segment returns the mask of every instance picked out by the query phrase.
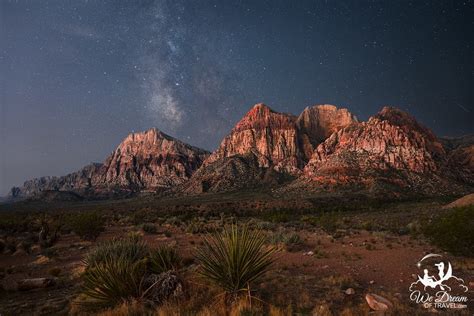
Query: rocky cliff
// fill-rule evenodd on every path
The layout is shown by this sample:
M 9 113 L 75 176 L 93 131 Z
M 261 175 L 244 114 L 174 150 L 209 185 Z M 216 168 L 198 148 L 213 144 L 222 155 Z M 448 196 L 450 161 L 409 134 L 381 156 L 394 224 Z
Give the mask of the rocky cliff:
M 47 196 L 55 198 L 54 191 L 73 192 L 85 196 L 107 195 L 109 191 L 121 196 L 134 192 L 170 190 L 174 194 L 189 194 L 243 190 L 264 187 L 287 191 L 331 190 L 343 186 L 350 191 L 358 190 L 388 192 L 396 192 L 400 189 L 406 192 L 421 192 L 429 194 L 448 193 L 457 194 L 471 191 L 474 184 L 474 138 L 439 139 L 427 128 L 418 123 L 412 116 L 396 108 L 386 107 L 365 122 L 359 122 L 349 111 L 330 105 L 320 105 L 307 108 L 297 117 L 290 114 L 278 113 L 261 103 L 255 105 L 235 126 L 223 140 L 217 150 L 211 154 L 206 151 L 186 144 L 156 129 L 130 134 L 102 164 L 92 164 L 63 177 L 45 177 L 26 181 L 23 187 L 11 189 L 11 197 L 27 197 L 47 192 Z M 75 196 L 63 196 L 65 200 Z
M 304 162 L 299 145 L 298 130 L 296 123 L 296 117 L 289 114 L 279 113 L 274 111 L 264 104 L 260 103 L 255 105 L 236 125 L 232 130 L 229 135 L 224 138 L 219 147 L 203 164 L 206 166 L 220 159 L 237 155 L 245 155 L 251 153 L 257 157 L 259 166 L 266 168 L 273 168 L 278 171 L 285 172 L 292 174 L 297 174 L 304 164 Z
M 170 187 L 181 183 L 190 178 L 194 171 L 198 169 L 202 163 L 210 154 L 206 151 L 186 144 L 156 129 L 151 129 L 141 133 L 132 133 L 125 138 L 103 164 L 92 164 L 78 171 L 62 177 L 44 177 L 26 181 L 21 188 L 12 188 L 11 197 L 28 197 L 36 195 L 44 191 L 72 191 L 90 195 L 105 194 L 112 191 L 124 191 L 128 192 L 145 191 L 154 191 Z
M 306 161 L 310 159 L 316 146 L 327 139 L 333 133 L 357 121 L 357 118 L 344 108 L 339 109 L 333 105 L 314 105 L 316 106 L 306 107 L 304 110 L 299 116 L 297 120 L 297 124 L 300 136 L 300 142 Z
M 316 148 L 311 159 L 304 169 L 304 178 L 312 180 L 316 184 L 352 185 L 357 183 L 369 186 L 382 181 L 404 188 L 435 192 L 439 190 L 449 190 L 448 178 L 450 177 L 445 168 L 448 161 L 448 156 L 445 149 L 439 139 L 428 129 L 417 122 L 413 117 L 402 111 L 392 107 L 385 107 L 376 115 L 372 117 L 366 122 L 352 124 L 334 133 Z
M 207 151 L 186 144 L 156 129 L 151 129 L 141 133 L 134 133 L 127 136 L 111 155 L 105 161 L 99 173 L 94 179 L 93 185 L 98 186 L 113 186 L 133 189 L 136 190 L 155 190 L 159 188 L 165 188 L 182 183 L 187 180 L 209 155 Z

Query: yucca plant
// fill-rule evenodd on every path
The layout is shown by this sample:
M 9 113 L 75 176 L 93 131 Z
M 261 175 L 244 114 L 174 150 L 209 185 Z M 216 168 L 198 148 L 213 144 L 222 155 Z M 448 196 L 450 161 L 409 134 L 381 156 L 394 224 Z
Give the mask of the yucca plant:
M 210 238 L 205 238 L 203 246 L 197 249 L 196 258 L 200 265 L 199 273 L 205 278 L 219 286 L 225 291 L 228 300 L 235 301 L 240 293 L 246 292 L 250 296 L 250 288 L 253 283 L 257 282 L 262 275 L 267 271 L 273 262 L 273 254 L 276 248 L 265 248 L 266 236 L 260 231 L 256 230 L 252 230 L 247 226 L 237 227 L 235 224 L 221 232 L 214 233 Z
M 84 262 L 86 264 L 86 268 L 93 267 L 101 263 L 113 261 L 124 260 L 133 263 L 146 257 L 149 253 L 149 247 L 140 237 L 134 236 L 120 239 L 114 239 L 107 241 L 101 243 L 90 251 L 85 257 Z
M 149 259 L 150 264 L 149 265 L 150 271 L 155 274 L 160 274 L 172 270 L 176 270 L 180 268 L 181 264 L 181 259 L 179 255 L 175 249 L 169 246 L 161 246 L 156 249 L 151 251 Z
M 83 276 L 83 283 L 82 300 L 80 304 L 87 308 L 96 309 L 108 307 L 112 307 L 129 300 L 142 298 L 144 291 L 142 285 L 146 272 L 146 260 L 144 259 L 132 263 L 127 259 L 121 258 L 117 260 L 107 259 L 87 269 Z

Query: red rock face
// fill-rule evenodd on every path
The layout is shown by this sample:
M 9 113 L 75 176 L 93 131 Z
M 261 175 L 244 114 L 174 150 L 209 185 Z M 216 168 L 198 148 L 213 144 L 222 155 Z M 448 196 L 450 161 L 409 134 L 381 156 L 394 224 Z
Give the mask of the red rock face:
M 93 164 L 71 174 L 61 177 L 45 177 L 26 181 L 22 188 L 12 188 L 10 195 L 14 197 L 26 197 L 36 195 L 44 191 L 72 191 L 94 195 L 115 191 L 151 191 L 163 188 L 168 188 L 186 181 L 200 167 L 202 163 L 209 155 L 207 151 L 191 146 L 169 136 L 156 129 L 151 129 L 142 133 L 135 133 L 128 135 L 112 154 L 106 160 L 103 164 Z
M 310 159 L 315 148 L 318 145 L 329 137 L 333 133 L 353 123 L 357 122 L 357 118 L 344 108 L 339 109 L 333 105 L 316 105 L 314 106 L 305 108 L 298 118 L 297 121 L 297 125 L 300 132 L 300 138 L 306 161 Z
M 220 159 L 237 155 L 244 155 L 252 152 L 258 158 L 259 166 L 267 168 L 271 167 L 278 171 L 282 171 L 297 175 L 304 163 L 299 146 L 298 131 L 296 124 L 296 117 L 288 114 L 274 112 L 267 106 L 263 104 L 258 104 L 254 106 L 224 139 L 217 150 L 205 161 L 204 165 L 207 165 Z
M 437 174 L 446 159 L 446 154 L 441 143 L 436 138 L 431 131 L 417 123 L 415 119 L 400 110 L 386 106 L 380 113 L 370 118 L 368 122 L 354 123 L 333 134 L 316 148 L 311 159 L 304 170 L 305 176 L 320 181 L 327 179 L 344 179 L 348 181 L 352 178 L 363 177 L 370 177 L 370 173 L 376 173 L 389 175 L 391 171 L 400 171 L 423 175 Z
M 197 170 L 210 153 L 186 144 L 163 133 L 156 129 L 151 129 L 145 132 L 130 134 L 105 161 L 99 175 L 93 179 L 93 185 L 98 186 L 116 186 L 120 187 L 152 190 L 162 187 L 169 187 L 183 182 L 189 178 L 195 170 Z

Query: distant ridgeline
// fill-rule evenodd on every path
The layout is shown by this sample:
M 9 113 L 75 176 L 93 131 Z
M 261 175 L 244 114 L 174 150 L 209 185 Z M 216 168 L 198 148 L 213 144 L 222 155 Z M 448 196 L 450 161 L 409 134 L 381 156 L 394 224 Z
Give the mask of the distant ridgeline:
M 211 153 L 180 141 L 154 128 L 141 133 L 134 133 L 127 136 L 104 162 L 91 164 L 78 171 L 62 177 L 44 177 L 26 181 L 22 187 L 11 188 L 10 198 L 67 199 L 121 197 L 142 192 L 158 192 L 174 194 L 192 194 L 246 190 L 258 187 L 273 188 L 273 192 L 295 193 L 305 193 L 340 190 L 387 194 L 402 196 L 409 194 L 437 195 L 442 194 L 462 194 L 472 192 L 474 185 L 474 136 L 439 139 L 427 128 L 418 123 L 412 116 L 396 108 L 386 107 L 365 122 L 360 122 L 346 109 L 339 109 L 332 105 L 319 105 L 308 107 L 298 116 L 276 112 L 262 103 L 254 105 L 222 141 L 217 150 Z

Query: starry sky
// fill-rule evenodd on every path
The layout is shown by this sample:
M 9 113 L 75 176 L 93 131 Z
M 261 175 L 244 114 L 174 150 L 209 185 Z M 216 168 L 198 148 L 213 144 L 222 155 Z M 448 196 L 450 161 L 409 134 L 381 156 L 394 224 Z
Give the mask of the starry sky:
M 0 194 L 30 178 L 47 175 L 63 175 L 91 162 L 101 162 L 128 133 L 155 127 L 190 144 L 212 150 L 254 103 L 263 102 L 276 110 L 298 114 L 307 106 L 328 103 L 347 108 L 363 120 L 374 114 L 384 105 L 394 105 L 408 111 L 439 135 L 458 136 L 474 132 L 474 65 L 473 61 L 474 1 L 464 1 L 375 1 L 333 0 L 329 1 L 229 0 L 90 1 L 70 0 L 14 1 L 2 0 L 0 4 L 0 146 Z

